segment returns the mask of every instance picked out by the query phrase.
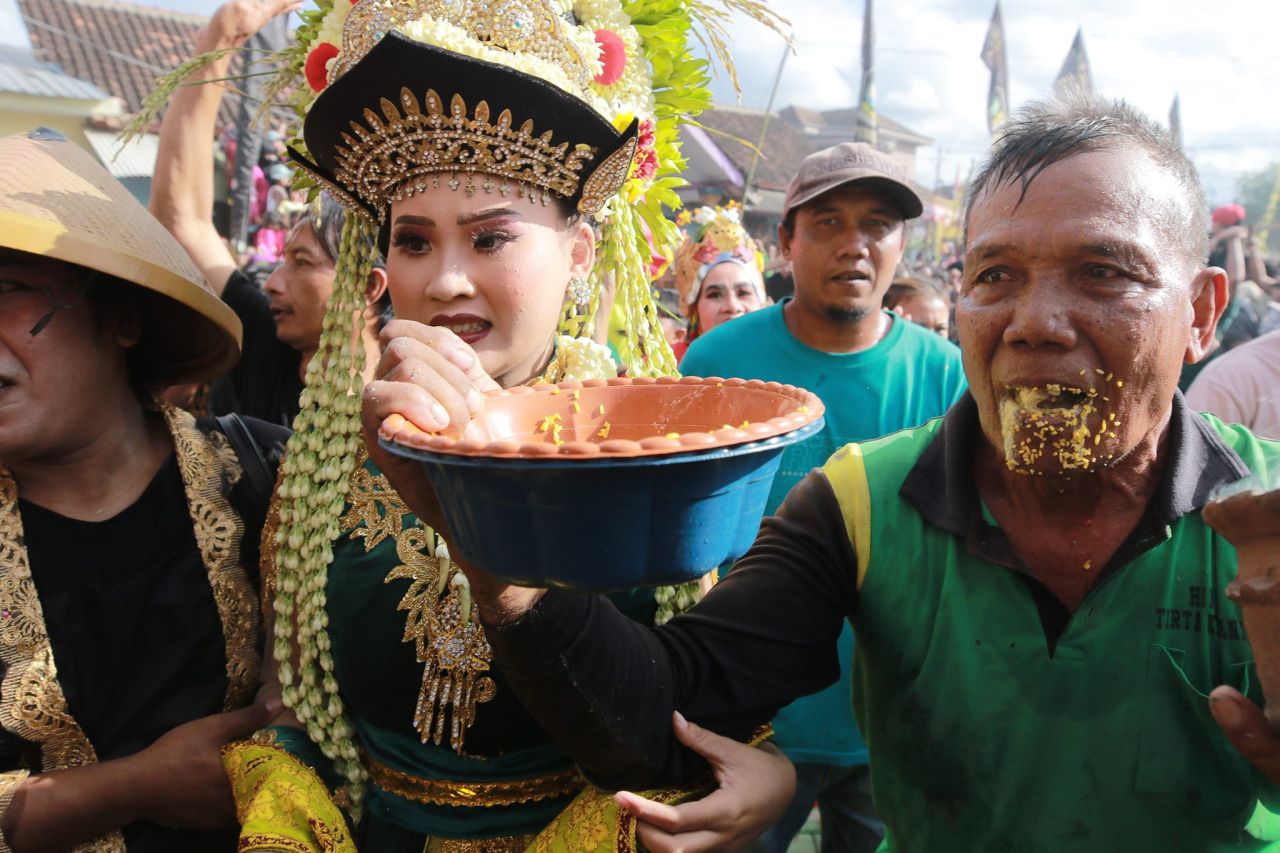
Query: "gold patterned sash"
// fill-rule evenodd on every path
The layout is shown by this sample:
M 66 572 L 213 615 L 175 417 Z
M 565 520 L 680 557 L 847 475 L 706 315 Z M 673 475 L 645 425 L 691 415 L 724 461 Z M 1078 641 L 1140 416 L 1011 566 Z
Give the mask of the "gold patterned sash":
M 408 800 L 431 805 L 484 807 L 507 806 L 576 794 L 586 784 L 574 766 L 551 774 L 522 779 L 482 782 L 465 782 L 424 778 L 389 767 L 366 756 L 364 761 L 371 782 L 386 791 Z

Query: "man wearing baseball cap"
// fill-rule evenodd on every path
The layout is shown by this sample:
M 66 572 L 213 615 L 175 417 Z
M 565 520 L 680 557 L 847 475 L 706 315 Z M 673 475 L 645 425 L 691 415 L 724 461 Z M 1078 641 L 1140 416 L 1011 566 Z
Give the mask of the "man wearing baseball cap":
M 868 144 L 849 142 L 808 155 L 787 189 L 778 243 L 794 270 L 795 294 L 770 307 L 723 324 L 694 341 L 680 367 L 686 375 L 756 378 L 798 385 L 819 394 L 826 407 L 826 426 L 820 434 L 786 449 L 765 511 L 772 515 L 792 487 L 843 445 L 915 426 L 944 413 L 966 388 L 957 347 L 880 307 L 906 244 L 906 222 L 920 215 L 924 205 L 898 167 Z M 858 733 L 849 703 L 853 635 L 846 624 L 840 646 L 842 677 L 834 686 L 785 707 L 775 719 L 776 742 L 797 766 L 797 790 L 793 805 L 763 840 L 766 850 L 784 851 L 817 800 L 822 814 L 823 850 L 873 851 L 882 833 L 871 800 L 866 747 Z

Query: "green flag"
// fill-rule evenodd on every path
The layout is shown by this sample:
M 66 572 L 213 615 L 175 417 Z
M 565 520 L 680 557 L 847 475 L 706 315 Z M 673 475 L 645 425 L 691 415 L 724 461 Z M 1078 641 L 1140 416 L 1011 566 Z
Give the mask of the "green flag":
M 1008 76 L 1005 41 L 1000 4 L 997 0 L 981 53 L 981 57 L 991 74 L 987 106 L 987 120 L 989 131 L 994 135 L 1001 124 L 1006 120 L 1009 109 Z

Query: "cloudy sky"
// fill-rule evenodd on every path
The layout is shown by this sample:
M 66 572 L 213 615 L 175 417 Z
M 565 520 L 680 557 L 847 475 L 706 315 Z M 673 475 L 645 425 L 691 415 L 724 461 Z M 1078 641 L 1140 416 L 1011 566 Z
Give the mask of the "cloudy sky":
M 1280 159 L 1280 64 L 1274 46 L 1280 34 L 1280 1 L 1265 0 L 1003 0 L 1012 106 L 1048 93 L 1078 27 L 1082 27 L 1096 85 L 1105 94 L 1123 97 L 1164 122 L 1175 94 L 1180 94 L 1185 144 L 1200 168 L 1214 202 L 1232 200 L 1237 174 Z M 931 185 L 936 173 L 946 183 L 967 172 L 989 143 L 984 114 L 989 75 L 979 56 L 994 0 L 875 0 L 877 100 L 880 111 L 937 141 L 919 152 L 917 179 Z M 771 6 L 790 20 L 797 52 L 788 58 L 774 107 L 796 104 L 822 109 L 856 104 L 864 0 L 771 0 Z M 783 40 L 760 25 L 744 23 L 734 26 L 733 41 L 743 85 L 742 105 L 764 107 L 783 51 Z M 150 5 L 209 13 L 217 6 L 216 0 L 142 0 Z M 733 88 L 723 76 L 716 83 L 719 100 L 733 103 Z
M 1213 202 L 1231 200 L 1238 173 L 1280 160 L 1280 64 L 1273 46 L 1280 33 L 1280 4 L 1274 0 L 1074 0 L 1002 0 L 1012 106 L 1048 94 L 1078 28 L 1082 26 L 1095 84 L 1106 95 L 1123 97 L 1164 123 L 1175 94 L 1180 94 L 1184 143 L 1201 171 Z M 984 114 L 990 75 L 979 56 L 991 15 L 994 0 L 875 0 L 877 105 L 881 112 L 937 141 L 918 153 L 918 180 L 931 186 L 936 173 L 945 183 L 966 172 L 989 143 Z M 860 71 L 863 0 L 773 0 L 771 6 L 791 20 L 797 52 L 787 60 L 774 107 L 795 103 L 822 109 L 855 105 Z M 739 61 L 744 106 L 764 107 L 783 51 L 783 41 L 758 24 L 745 23 L 734 28 L 734 42 L 751 61 Z M 722 101 L 733 99 L 732 87 L 723 79 L 716 84 Z

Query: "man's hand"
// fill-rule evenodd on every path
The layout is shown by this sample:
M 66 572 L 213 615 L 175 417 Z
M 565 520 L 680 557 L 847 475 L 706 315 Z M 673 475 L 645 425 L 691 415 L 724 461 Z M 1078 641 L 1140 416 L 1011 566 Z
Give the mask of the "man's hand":
M 219 7 L 197 35 L 197 43 L 201 52 L 215 49 L 237 47 L 243 44 L 263 27 L 269 21 L 278 15 L 294 12 L 303 6 L 302 0 L 233 0 Z
M 681 743 L 706 758 L 713 769 L 719 788 L 704 798 L 677 806 L 664 805 L 623 791 L 615 795 L 617 803 L 637 817 L 637 836 L 654 853 L 695 853 L 699 851 L 734 851 L 742 849 L 775 822 L 793 798 L 795 786 L 795 771 L 789 760 L 770 744 L 755 748 L 721 736 L 686 721 L 678 711 L 673 716 L 673 729 Z
M 130 763 L 130 774 L 134 777 L 140 810 L 139 818 L 161 825 L 183 829 L 211 829 L 236 825 L 235 805 L 221 759 L 221 746 L 245 737 L 269 723 L 280 711 L 281 701 L 274 699 L 235 711 L 197 719 L 174 728 L 141 752 L 122 761 Z
M 1280 784 L 1280 735 L 1271 726 L 1261 709 L 1235 689 L 1221 685 L 1210 693 L 1210 706 L 1213 716 L 1236 750 L 1273 782 Z

